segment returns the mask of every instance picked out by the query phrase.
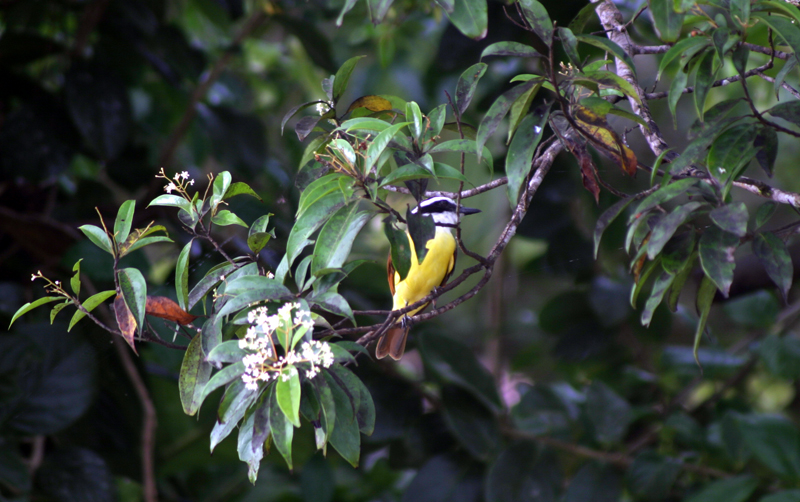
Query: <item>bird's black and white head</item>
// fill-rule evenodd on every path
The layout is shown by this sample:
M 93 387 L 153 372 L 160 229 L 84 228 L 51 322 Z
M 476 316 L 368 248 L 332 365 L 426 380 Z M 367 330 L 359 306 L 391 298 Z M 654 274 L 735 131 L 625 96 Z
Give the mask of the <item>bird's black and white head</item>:
M 461 214 L 468 215 L 480 212 L 480 210 L 463 206 L 459 208 L 456 201 L 448 197 L 442 196 L 438 196 L 423 201 L 411 211 L 414 214 L 421 214 L 424 216 L 430 215 L 437 226 L 443 226 L 447 227 L 454 226 L 458 223 Z

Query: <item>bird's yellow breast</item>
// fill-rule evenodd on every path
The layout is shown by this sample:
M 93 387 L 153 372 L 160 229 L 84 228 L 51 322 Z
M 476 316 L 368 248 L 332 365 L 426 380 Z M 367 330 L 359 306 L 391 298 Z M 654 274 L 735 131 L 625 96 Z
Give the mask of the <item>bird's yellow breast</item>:
M 452 271 L 454 264 L 454 257 L 456 242 L 449 228 L 436 227 L 435 237 L 427 242 L 426 247 L 428 251 L 422 263 L 419 263 L 413 241 L 406 233 L 409 242 L 411 254 L 411 265 L 406 278 L 402 282 L 399 274 L 395 272 L 395 293 L 393 299 L 393 310 L 401 309 L 420 300 L 430 294 L 434 287 L 441 285 L 446 275 Z M 421 308 L 407 314 L 411 315 L 422 309 Z

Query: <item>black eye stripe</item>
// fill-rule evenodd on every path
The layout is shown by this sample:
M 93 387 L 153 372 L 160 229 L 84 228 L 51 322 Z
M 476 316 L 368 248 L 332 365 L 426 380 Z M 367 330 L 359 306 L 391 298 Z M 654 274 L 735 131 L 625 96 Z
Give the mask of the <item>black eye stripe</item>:
M 422 214 L 432 213 L 455 212 L 457 206 L 454 201 L 447 199 L 430 199 L 432 200 L 425 201 L 421 204 Z

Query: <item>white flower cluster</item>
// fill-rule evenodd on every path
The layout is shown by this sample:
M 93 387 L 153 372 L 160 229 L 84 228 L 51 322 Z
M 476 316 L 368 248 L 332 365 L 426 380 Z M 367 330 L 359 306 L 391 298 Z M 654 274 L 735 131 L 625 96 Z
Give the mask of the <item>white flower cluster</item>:
M 252 324 L 247 330 L 245 337 L 239 340 L 239 347 L 251 352 L 243 357 L 245 368 L 242 378 L 249 390 L 257 390 L 259 381 L 267 382 L 280 376 L 284 381 L 288 381 L 294 372 L 283 370 L 302 363 L 308 364 L 310 368 L 304 372 L 307 378 L 314 378 L 319 372 L 320 366 L 326 368 L 333 364 L 334 356 L 328 343 L 314 340 L 305 342 L 300 346 L 300 351 L 288 350 L 285 356 L 278 356 L 276 352 L 274 336 L 285 336 L 284 346 L 288 346 L 296 329 L 313 330 L 313 324 L 309 312 L 302 310 L 300 303 L 288 303 L 280 307 L 276 315 L 268 315 L 267 307 L 260 307 L 248 313 L 248 322 Z M 296 310 L 293 317 L 292 310 Z
M 195 180 L 189 180 L 190 175 L 189 175 L 188 171 L 183 171 L 179 173 L 175 173 L 172 179 L 166 176 L 163 167 L 157 176 L 155 177 L 164 179 L 168 181 L 168 184 L 163 188 L 169 195 L 173 190 L 184 194 L 189 185 L 194 185 Z

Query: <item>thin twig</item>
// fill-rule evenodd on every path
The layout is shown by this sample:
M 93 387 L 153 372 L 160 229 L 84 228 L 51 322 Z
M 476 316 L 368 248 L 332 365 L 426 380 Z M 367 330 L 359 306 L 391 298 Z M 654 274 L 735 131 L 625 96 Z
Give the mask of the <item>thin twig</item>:
M 732 75 L 734 76 L 724 78 L 716 81 L 712 85 L 712 87 L 719 87 L 731 84 L 742 80 L 742 75 Z M 772 64 L 769 62 L 763 65 L 745 72 L 745 78 L 748 78 L 752 76 L 758 75 L 762 72 L 771 68 Z M 663 99 L 668 97 L 668 91 L 661 91 L 663 92 L 647 93 L 644 94 L 644 98 L 648 100 Z M 685 94 L 694 92 L 694 87 L 685 87 L 682 92 Z

